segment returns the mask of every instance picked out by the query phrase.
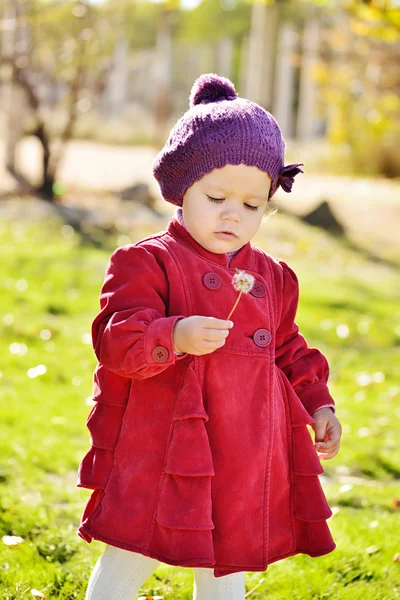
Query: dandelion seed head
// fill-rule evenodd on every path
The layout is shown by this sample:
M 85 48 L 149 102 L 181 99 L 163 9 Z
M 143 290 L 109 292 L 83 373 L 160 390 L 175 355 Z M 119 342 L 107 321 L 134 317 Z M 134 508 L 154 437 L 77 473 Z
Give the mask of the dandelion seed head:
M 236 268 L 236 272 L 232 280 L 232 285 L 236 291 L 241 291 L 242 293 L 246 293 L 250 292 L 255 282 L 255 278 L 251 275 L 242 270 Z

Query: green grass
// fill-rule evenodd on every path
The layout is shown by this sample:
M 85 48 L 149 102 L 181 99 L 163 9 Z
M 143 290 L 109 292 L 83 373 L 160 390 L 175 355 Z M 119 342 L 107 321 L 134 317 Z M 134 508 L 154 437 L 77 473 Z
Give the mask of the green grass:
M 32 589 L 41 590 L 47 598 L 83 599 L 90 571 L 104 547 L 99 541 L 88 545 L 75 534 L 88 491 L 75 488 L 76 468 L 90 444 L 85 422 L 90 406 L 84 401 L 91 395 L 92 373 L 96 363 L 88 335 L 91 322 L 98 309 L 98 294 L 111 248 L 99 251 L 82 245 L 59 221 L 38 223 L 3 224 L 0 233 L 2 256 L 0 335 L 3 341 L 1 361 L 0 478 L 0 534 L 22 536 L 24 542 L 12 548 L 0 542 L 0 596 L 6 600 L 32 598 Z M 251 599 L 362 599 L 391 600 L 400 597 L 400 562 L 393 559 L 400 550 L 400 512 L 394 499 L 400 499 L 399 397 L 400 279 L 397 271 L 367 261 L 320 232 L 279 214 L 263 224 L 254 242 L 287 261 L 298 273 L 301 285 L 301 302 L 297 320 L 306 339 L 325 353 L 331 365 L 330 386 L 343 427 L 342 447 L 338 456 L 322 463 L 326 473 L 320 478 L 335 515 L 328 521 L 338 546 L 330 555 L 314 559 L 302 554 L 271 565 L 265 573 L 246 573 L 246 588 Z M 191 600 L 194 570 L 162 564 L 142 587 L 141 594 L 163 595 L 166 599 Z M 43 375 L 28 377 L 38 365 L 46 366 Z M 135 230 L 135 240 L 148 234 Z

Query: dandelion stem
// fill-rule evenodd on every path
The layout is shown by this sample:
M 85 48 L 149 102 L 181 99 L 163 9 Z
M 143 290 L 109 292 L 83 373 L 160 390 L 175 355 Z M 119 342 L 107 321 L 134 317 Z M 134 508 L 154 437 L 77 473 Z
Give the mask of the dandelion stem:
M 228 316 L 226 320 L 229 320 L 237 305 L 243 292 L 243 290 L 241 290 L 235 303 Z

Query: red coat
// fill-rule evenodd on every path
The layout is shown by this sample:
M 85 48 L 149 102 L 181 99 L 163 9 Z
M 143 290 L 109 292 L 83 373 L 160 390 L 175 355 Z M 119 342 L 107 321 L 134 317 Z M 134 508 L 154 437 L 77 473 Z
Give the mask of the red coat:
M 325 357 L 316 349 L 308 346 L 294 321 L 298 302 L 298 281 L 293 271 L 282 261 L 276 260 L 248 241 L 227 267 L 227 255 L 212 253 L 198 244 L 173 215 L 166 230 L 116 250 L 111 257 L 101 295 L 101 311 L 92 324 L 94 349 L 99 362 L 94 373 L 94 405 L 87 420 L 92 446 L 80 465 L 78 486 L 94 490 L 84 512 L 78 532 L 88 542 L 95 539 L 154 558 L 171 565 L 213 568 L 216 577 L 239 571 L 264 571 L 271 562 L 299 553 L 320 557 L 336 548 L 326 521 L 332 514 L 317 476 L 324 472 L 307 425 L 313 423 L 312 411 L 333 401 L 326 386 L 329 370 Z M 231 318 L 235 322 L 223 347 L 204 356 L 174 355 L 171 332 L 178 318 L 199 315 L 226 319 L 238 295 L 231 282 L 236 267 L 252 274 L 257 281 L 252 291 L 242 296 Z

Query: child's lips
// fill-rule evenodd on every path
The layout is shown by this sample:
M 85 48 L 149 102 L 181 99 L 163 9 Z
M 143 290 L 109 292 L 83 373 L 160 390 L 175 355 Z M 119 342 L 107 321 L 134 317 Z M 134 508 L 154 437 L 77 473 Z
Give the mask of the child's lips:
M 235 233 L 224 231 L 219 231 L 221 232 L 216 232 L 216 235 L 222 239 L 233 239 L 237 237 Z

